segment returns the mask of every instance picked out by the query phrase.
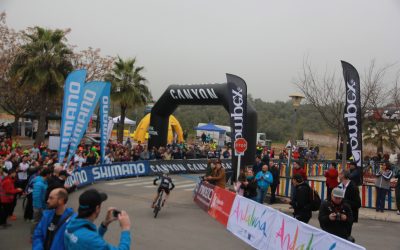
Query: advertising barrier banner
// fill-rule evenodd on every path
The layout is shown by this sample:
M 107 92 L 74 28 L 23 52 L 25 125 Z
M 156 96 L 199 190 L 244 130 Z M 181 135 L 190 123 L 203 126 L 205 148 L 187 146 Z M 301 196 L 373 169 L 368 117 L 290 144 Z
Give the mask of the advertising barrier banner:
M 215 219 L 225 226 L 227 226 L 228 220 L 230 213 L 235 197 L 236 194 L 234 193 L 216 186 L 214 190 L 208 214 Z
M 171 174 L 190 173 L 201 173 L 206 171 L 207 165 L 207 159 L 193 159 L 191 160 L 175 160 L 161 161 L 163 160 L 157 161 L 150 161 L 150 170 L 151 174 L 158 174 L 163 172 L 161 171 L 168 170 Z M 222 166 L 227 172 L 232 170 L 232 164 L 230 159 L 222 159 Z
M 202 182 L 204 183 L 201 183 L 198 189 L 194 198 L 194 200 L 204 211 L 208 212 L 210 206 L 214 191 L 214 186 L 208 183 Z
M 270 238 L 271 226 L 276 218 L 278 212 L 275 210 L 239 195 L 236 195 L 230 214 L 227 226 L 227 229 L 239 238 L 246 242 L 248 244 L 258 249 L 266 249 L 266 246 L 268 246 Z
M 78 182 L 78 187 L 88 185 L 97 181 L 130 177 L 139 176 L 144 176 L 149 174 L 149 161 L 137 161 L 135 162 L 124 162 L 92 166 L 85 167 L 73 172 L 73 173 L 66 181 L 67 184 L 71 185 Z

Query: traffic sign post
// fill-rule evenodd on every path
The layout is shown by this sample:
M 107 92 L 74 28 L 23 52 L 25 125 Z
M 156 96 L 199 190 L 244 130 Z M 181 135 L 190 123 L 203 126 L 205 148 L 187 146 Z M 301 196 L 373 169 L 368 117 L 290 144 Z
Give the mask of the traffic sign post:
M 237 138 L 234 143 L 235 155 L 238 156 L 237 172 L 237 176 L 236 181 L 238 181 L 240 171 L 241 163 L 241 157 L 247 149 L 247 141 L 243 138 Z

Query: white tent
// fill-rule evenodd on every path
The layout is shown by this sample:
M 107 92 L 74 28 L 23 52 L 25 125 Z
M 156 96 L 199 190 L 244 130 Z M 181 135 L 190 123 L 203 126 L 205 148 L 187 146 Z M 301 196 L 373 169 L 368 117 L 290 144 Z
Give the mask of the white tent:
M 127 125 L 132 125 L 132 126 L 136 125 L 136 121 L 130 120 L 129 118 L 125 117 L 124 124 Z M 113 123 L 116 124 L 120 122 L 121 117 L 119 116 L 113 118 Z

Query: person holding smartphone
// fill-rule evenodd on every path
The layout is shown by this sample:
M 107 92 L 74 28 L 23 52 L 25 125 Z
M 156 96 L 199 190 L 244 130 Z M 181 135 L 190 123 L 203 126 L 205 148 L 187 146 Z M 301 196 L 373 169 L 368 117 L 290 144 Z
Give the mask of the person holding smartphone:
M 90 189 L 80 194 L 79 201 L 78 216 L 70 221 L 70 222 L 66 229 L 64 237 L 65 249 L 77 250 L 78 249 L 114 249 L 123 250 L 130 249 L 131 238 L 130 233 L 130 229 L 131 225 L 129 215 L 124 211 L 119 211 L 112 207 L 108 208 L 106 216 L 98 229 L 94 223 L 100 213 L 101 209 L 101 205 L 107 198 L 107 194 L 98 192 L 96 189 Z M 107 230 L 108 225 L 118 219 L 122 231 L 121 232 L 120 242 L 118 246 L 113 246 L 105 241 L 103 237 Z

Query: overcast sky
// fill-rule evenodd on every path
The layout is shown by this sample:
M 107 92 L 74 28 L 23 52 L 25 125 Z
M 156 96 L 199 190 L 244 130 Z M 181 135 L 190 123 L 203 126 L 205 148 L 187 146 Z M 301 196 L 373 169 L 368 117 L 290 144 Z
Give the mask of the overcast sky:
M 249 94 L 266 101 L 287 100 L 290 93 L 298 91 L 293 83 L 301 70 L 303 59 L 308 56 L 313 65 L 321 69 L 328 68 L 341 74 L 340 60 L 345 60 L 353 64 L 361 73 L 374 57 L 379 65 L 400 62 L 400 0 L 246 0 L 157 0 L 111 0 L 0 0 L 0 10 L 6 10 L 8 24 L 16 30 L 36 25 L 52 28 L 71 28 L 72 32 L 68 35 L 69 43 L 77 45 L 83 49 L 88 47 L 101 48 L 103 55 L 127 57 L 137 57 L 138 64 L 146 67 L 144 75 L 149 81 L 149 85 L 154 97 L 158 98 L 170 84 L 226 83 L 225 73 L 237 74 L 247 82 Z

